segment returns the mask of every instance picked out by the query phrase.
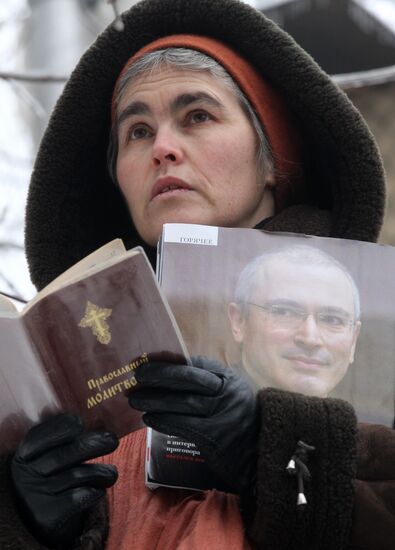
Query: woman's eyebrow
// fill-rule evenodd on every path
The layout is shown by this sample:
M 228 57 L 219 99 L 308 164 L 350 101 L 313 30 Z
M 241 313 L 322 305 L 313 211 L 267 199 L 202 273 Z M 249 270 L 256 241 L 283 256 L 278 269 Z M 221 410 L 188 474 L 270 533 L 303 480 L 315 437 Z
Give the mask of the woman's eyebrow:
M 195 103 L 204 103 L 224 111 L 224 105 L 217 99 L 208 93 L 201 91 L 197 91 L 180 94 L 173 99 L 170 104 L 170 111 L 173 113 L 178 111 Z M 137 115 L 150 115 L 152 112 L 148 104 L 142 101 L 133 101 L 122 110 L 117 119 L 117 126 L 121 125 L 127 118 Z
M 121 112 L 117 118 L 117 125 L 120 125 L 128 118 L 135 115 L 147 115 L 151 113 L 149 106 L 145 103 L 141 101 L 134 101 L 127 105 Z
M 175 112 L 181 109 L 189 106 L 195 103 L 205 103 L 217 108 L 223 110 L 224 108 L 223 104 L 217 99 L 211 95 L 205 92 L 200 91 L 193 92 L 183 93 L 177 96 L 171 103 L 170 107 L 172 112 Z

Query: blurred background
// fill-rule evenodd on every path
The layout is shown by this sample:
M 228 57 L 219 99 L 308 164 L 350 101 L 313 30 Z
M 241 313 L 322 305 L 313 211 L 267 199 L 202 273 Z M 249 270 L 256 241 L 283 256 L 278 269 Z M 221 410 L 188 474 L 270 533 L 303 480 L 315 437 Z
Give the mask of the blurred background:
M 15 0 L 8 2 L 0 2 L 0 265 L 0 290 L 29 300 L 36 292 L 30 282 L 23 249 L 24 208 L 29 179 L 36 152 L 50 113 L 69 75 L 82 53 L 108 24 L 115 24 L 121 30 L 121 19 L 116 16 L 136 2 L 132 0 Z M 380 239 L 381 244 L 395 244 L 395 0 L 251 0 L 246 2 L 265 13 L 291 34 L 316 60 L 346 92 L 363 114 L 379 144 L 387 172 L 389 197 L 386 220 Z

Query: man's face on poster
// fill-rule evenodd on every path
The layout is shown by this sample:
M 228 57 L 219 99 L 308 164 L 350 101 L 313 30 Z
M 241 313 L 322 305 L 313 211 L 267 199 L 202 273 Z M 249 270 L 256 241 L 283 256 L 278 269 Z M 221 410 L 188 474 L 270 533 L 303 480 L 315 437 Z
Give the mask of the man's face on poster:
M 355 348 L 360 329 L 360 322 L 356 318 L 354 290 L 350 280 L 338 266 L 299 264 L 282 259 L 273 259 L 257 272 L 248 303 L 243 305 L 233 303 L 228 306 L 234 339 L 241 344 L 242 363 L 248 374 L 259 387 L 269 386 L 321 397 L 327 396 L 343 378 L 354 359 Z

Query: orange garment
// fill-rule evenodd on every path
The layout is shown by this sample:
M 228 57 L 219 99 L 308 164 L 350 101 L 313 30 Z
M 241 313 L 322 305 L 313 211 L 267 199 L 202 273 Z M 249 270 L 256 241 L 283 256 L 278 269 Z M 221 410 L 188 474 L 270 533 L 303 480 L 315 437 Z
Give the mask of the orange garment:
M 194 492 L 182 490 L 160 488 L 153 491 L 146 488 L 144 484 L 144 474 L 146 431 L 144 428 L 123 438 L 117 450 L 112 454 L 99 458 L 94 462 L 115 464 L 118 468 L 119 476 L 118 482 L 108 492 L 110 527 L 106 550 L 251 550 L 252 548 L 246 538 L 236 496 L 216 491 Z

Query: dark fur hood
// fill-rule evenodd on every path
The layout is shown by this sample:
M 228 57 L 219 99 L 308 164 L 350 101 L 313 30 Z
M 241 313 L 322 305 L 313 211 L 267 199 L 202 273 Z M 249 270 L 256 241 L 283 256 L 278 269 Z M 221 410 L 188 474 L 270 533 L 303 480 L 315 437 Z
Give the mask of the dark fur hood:
M 125 31 L 120 32 L 111 27 L 104 31 L 81 59 L 57 104 L 42 142 L 32 176 L 26 215 L 26 249 L 33 281 L 39 289 L 76 261 L 102 244 L 116 237 L 122 237 L 129 247 L 142 243 L 134 228 L 119 192 L 110 180 L 106 167 L 106 153 L 110 124 L 110 103 L 115 81 L 127 59 L 145 44 L 167 34 L 187 33 L 213 36 L 227 43 L 246 57 L 283 96 L 298 120 L 308 158 L 306 162 L 309 182 L 309 195 L 305 205 L 293 205 L 269 221 L 266 228 L 372 241 L 377 239 L 383 216 L 385 196 L 382 163 L 374 141 L 363 120 L 347 98 L 307 54 L 285 33 L 256 10 L 236 0 L 143 0 L 124 14 Z M 155 252 L 149 249 L 152 259 Z

